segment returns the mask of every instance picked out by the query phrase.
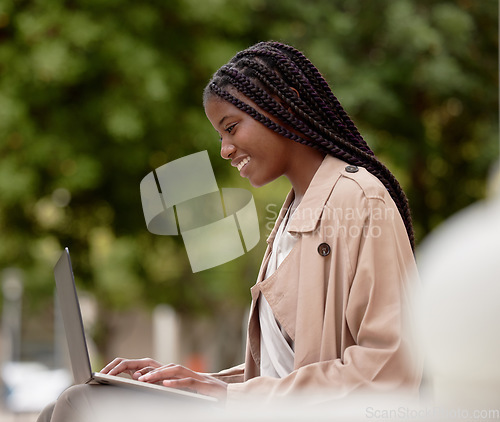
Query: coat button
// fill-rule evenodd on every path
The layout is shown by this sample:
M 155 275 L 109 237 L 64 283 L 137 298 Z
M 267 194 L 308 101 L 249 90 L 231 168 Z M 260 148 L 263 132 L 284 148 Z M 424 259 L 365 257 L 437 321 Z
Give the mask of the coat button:
M 325 256 L 329 255 L 331 250 L 330 246 L 326 243 L 321 243 L 318 247 L 318 252 L 321 256 Z
M 345 167 L 345 171 L 349 173 L 355 173 L 359 171 L 357 170 L 359 170 L 357 166 L 353 165 L 349 165 Z

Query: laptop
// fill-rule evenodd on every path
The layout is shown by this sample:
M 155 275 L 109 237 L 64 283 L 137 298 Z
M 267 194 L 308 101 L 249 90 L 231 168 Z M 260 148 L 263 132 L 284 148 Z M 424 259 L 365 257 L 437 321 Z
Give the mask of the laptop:
M 76 384 L 87 384 L 92 383 L 109 384 L 141 389 L 149 389 L 156 392 L 163 392 L 170 395 L 174 398 L 213 402 L 219 401 L 212 397 L 192 392 L 166 387 L 162 385 L 147 383 L 128 378 L 98 373 L 92 373 L 79 302 L 74 279 L 69 249 L 65 248 L 54 269 L 58 300 L 64 325 L 74 380 Z

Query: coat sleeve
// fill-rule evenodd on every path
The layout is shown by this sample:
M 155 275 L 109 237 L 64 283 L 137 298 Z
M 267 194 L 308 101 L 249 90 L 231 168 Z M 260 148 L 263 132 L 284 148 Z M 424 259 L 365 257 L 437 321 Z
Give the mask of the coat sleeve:
M 263 396 L 270 401 L 296 394 L 307 395 L 314 401 L 339 399 L 354 392 L 366 393 L 381 392 L 401 392 L 405 388 L 414 393 L 420 384 L 421 368 L 417 360 L 412 359 L 412 336 L 406 325 L 408 321 L 406 313 L 411 291 L 409 285 L 414 276 L 415 263 L 403 222 L 393 202 L 382 197 L 367 198 L 360 190 L 358 195 L 350 193 L 351 205 L 361 211 L 339 222 L 345 232 L 339 232 L 336 239 L 331 239 L 337 246 L 348 250 L 343 259 L 349 259 L 352 272 L 347 288 L 348 294 L 343 312 L 344 326 L 352 338 L 352 344 L 345 348 L 338 359 L 320 361 L 300 367 L 283 379 L 260 377 L 253 378 L 243 383 L 228 385 L 228 402 L 253 395 Z M 337 282 L 333 263 L 328 274 L 327 289 L 331 290 Z M 336 299 L 326 294 L 327 301 Z M 325 312 L 324 318 L 334 318 Z M 311 347 L 326 347 L 322 344 Z M 353 236 L 357 229 L 358 236 Z

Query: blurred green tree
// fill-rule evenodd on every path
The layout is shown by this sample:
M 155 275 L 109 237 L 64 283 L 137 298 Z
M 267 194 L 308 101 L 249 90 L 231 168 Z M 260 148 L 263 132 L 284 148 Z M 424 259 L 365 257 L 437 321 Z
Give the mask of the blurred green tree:
M 170 303 L 182 312 L 239 312 L 248 301 L 248 288 L 254 282 L 268 230 L 289 186 L 281 179 L 275 186 L 254 190 L 262 228 L 260 245 L 242 258 L 193 276 L 180 238 L 149 235 L 144 224 L 138 184 L 152 169 L 172 160 L 207 148 L 220 186 L 250 187 L 218 157 L 217 137 L 204 115 L 200 95 L 211 74 L 237 51 L 263 39 L 276 39 L 301 48 L 321 70 L 373 149 L 397 176 L 410 197 L 418 240 L 451 214 L 483 196 L 488 170 L 498 155 L 498 3 L 494 0 L 380 0 L 374 1 L 352 0 L 181 0 L 132 2 L 123 0 L 3 0 L 0 7 L 0 267 L 15 266 L 25 269 L 27 298 L 33 307 L 52 298 L 52 267 L 63 245 L 71 248 L 79 284 L 96 293 L 102 313 L 144 304 Z

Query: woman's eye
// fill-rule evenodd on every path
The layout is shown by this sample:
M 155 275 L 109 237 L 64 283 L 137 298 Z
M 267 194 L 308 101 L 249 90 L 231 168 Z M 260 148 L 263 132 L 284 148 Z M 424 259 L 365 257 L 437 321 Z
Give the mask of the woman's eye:
M 231 133 L 235 127 L 236 125 L 236 123 L 232 124 L 225 129 L 226 132 Z

